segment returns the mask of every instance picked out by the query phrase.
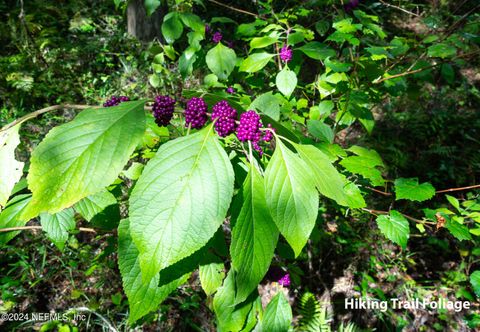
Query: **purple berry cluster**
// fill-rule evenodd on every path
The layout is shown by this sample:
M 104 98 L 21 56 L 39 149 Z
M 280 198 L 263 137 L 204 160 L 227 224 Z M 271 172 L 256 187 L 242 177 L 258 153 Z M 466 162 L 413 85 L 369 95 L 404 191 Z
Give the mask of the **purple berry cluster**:
M 157 96 L 153 105 L 152 109 L 155 120 L 158 126 L 167 126 L 170 122 L 173 116 L 174 110 L 174 106 L 176 101 L 172 98 L 168 96 Z
M 266 128 L 262 128 L 263 126 L 261 119 L 259 114 L 253 110 L 250 110 L 240 115 L 240 120 L 237 131 L 237 138 L 243 142 L 248 141 L 252 142 L 253 148 L 261 155 L 263 154 L 263 150 L 260 146 L 260 141 L 269 142 L 273 139 L 273 128 L 269 123 Z
M 218 31 L 214 33 L 212 37 L 212 41 L 215 43 L 219 43 L 222 39 L 223 37 L 221 33 L 221 32 Z
M 199 129 L 203 127 L 207 120 L 207 111 L 208 107 L 204 100 L 201 98 L 196 97 L 192 97 L 187 103 L 184 114 L 185 118 L 186 125 L 194 129 Z
M 233 94 L 235 93 L 235 89 L 232 87 L 228 87 L 226 90 L 227 93 L 229 94 Z
M 110 107 L 118 105 L 123 102 L 130 101 L 129 97 L 125 96 L 113 96 L 107 100 L 103 105 L 103 107 Z
M 279 279 L 278 282 L 281 286 L 288 287 L 289 287 L 291 283 L 290 276 L 287 272 L 286 274 Z
M 216 119 L 215 125 L 215 129 L 219 136 L 225 137 L 234 132 L 236 128 L 237 111 L 229 105 L 227 101 L 223 100 L 213 106 L 211 116 L 212 120 Z
M 285 45 L 281 48 L 280 53 L 280 59 L 285 63 L 289 63 L 287 62 L 291 61 L 293 53 L 292 49 L 290 48 L 286 45 Z
M 240 115 L 240 122 L 237 131 L 237 137 L 241 142 L 250 141 L 255 142 L 259 141 L 261 137 L 261 133 L 260 129 L 262 125 L 260 115 L 252 110 L 250 110 Z

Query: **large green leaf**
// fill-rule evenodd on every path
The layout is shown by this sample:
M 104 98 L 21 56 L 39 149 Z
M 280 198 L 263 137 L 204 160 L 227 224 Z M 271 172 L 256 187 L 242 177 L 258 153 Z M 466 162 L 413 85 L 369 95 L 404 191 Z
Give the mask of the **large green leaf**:
M 221 287 L 220 287 L 215 295 L 213 302 L 213 309 L 216 315 L 218 331 L 222 331 L 237 332 L 242 330 L 249 312 L 251 311 L 252 305 L 252 301 L 247 301 L 241 304 L 234 306 L 235 296 L 235 274 L 233 270 L 230 270 Z
M 22 215 L 23 219 L 30 219 L 42 212 L 53 214 L 71 206 L 83 198 L 100 191 L 113 182 L 121 171 L 141 139 L 145 130 L 145 114 L 143 109 L 144 101 L 124 102 L 117 107 L 84 110 L 71 122 L 52 129 L 33 152 L 28 177 L 29 187 L 33 194 L 32 201 Z
M 75 210 L 83 217 L 88 221 L 91 221 L 97 214 L 102 212 L 106 208 L 111 205 L 117 204 L 117 200 L 113 194 L 106 190 L 104 190 L 85 198 L 78 202 L 75 206 Z
M 306 44 L 299 48 L 297 48 L 311 58 L 318 60 L 325 60 L 326 58 L 335 56 L 336 54 L 335 50 L 334 50 L 328 46 L 319 42 L 314 41 Z
M 327 156 L 317 148 L 311 145 L 302 145 L 296 144 L 295 148 L 298 152 L 301 158 L 305 161 L 309 168 L 309 172 L 313 174 L 315 184 L 320 193 L 325 196 L 334 200 L 339 204 L 344 206 L 348 206 L 352 208 L 360 208 L 365 206 L 365 203 L 361 195 L 352 194 L 356 199 L 349 200 L 350 192 L 353 189 L 349 187 L 349 183 L 336 169 L 332 164 Z
M 318 120 L 309 120 L 307 124 L 307 127 L 310 134 L 311 134 L 322 141 L 328 142 L 329 143 L 333 143 L 334 137 L 334 133 L 332 128 L 328 125 L 322 121 Z
M 410 233 L 408 220 L 400 213 L 394 210 L 390 210 L 390 215 L 382 215 L 378 216 L 376 220 L 379 228 L 382 233 L 389 239 L 404 248 L 406 247 L 407 241 Z
M 139 260 L 139 253 L 132 240 L 130 234 L 130 224 L 129 220 L 123 220 L 118 227 L 118 262 L 124 290 L 129 302 L 130 311 L 129 320 L 130 324 L 134 322 L 151 311 L 155 310 L 162 301 L 174 290 L 179 286 L 187 281 L 190 274 L 188 273 L 179 276 L 159 287 L 159 282 L 160 278 L 159 274 L 155 275 L 149 282 L 143 282 L 142 279 Z
M 445 227 L 449 230 L 452 235 L 460 241 L 467 240 L 472 240 L 472 237 L 469 231 L 468 227 L 455 220 L 455 216 L 454 218 L 448 218 Z
M 286 332 L 290 330 L 291 323 L 292 319 L 292 311 L 290 306 L 282 291 L 276 294 L 266 307 L 262 322 L 261 324 L 263 331 L 274 332 Z
M 225 277 L 225 268 L 222 260 L 217 256 L 212 253 L 207 253 L 203 258 L 200 263 L 199 270 L 199 276 L 202 288 L 208 296 L 212 294 L 222 285 L 223 280 Z
M 253 109 L 268 116 L 277 122 L 280 118 L 280 99 L 271 92 L 264 93 L 256 97 L 254 101 L 250 105 L 247 109 Z
M 5 131 L 0 132 L 0 165 L 1 163 L 0 172 L 0 211 L 2 210 L 11 194 L 13 188 L 22 176 L 24 163 L 20 162 L 15 159 L 15 150 L 20 142 L 20 140 L 18 132 L 21 124 L 15 125 L 17 126 L 12 127 Z
M 376 151 L 367 149 L 359 146 L 353 146 L 348 150 L 352 152 L 357 156 L 350 156 L 343 159 L 340 163 L 345 168 L 350 172 L 361 175 L 365 178 L 371 181 L 374 186 L 379 186 L 383 185 L 385 181 L 382 176 L 382 172 L 376 167 L 385 167 L 384 163 L 379 155 Z
M 97 226 L 110 229 L 116 227 L 120 219 L 120 213 L 118 203 L 114 195 L 110 192 L 106 190 L 103 190 L 95 194 L 89 196 L 76 203 L 74 207 L 76 211 L 86 220 Z
M 278 231 L 271 217 L 266 204 L 264 179 L 257 168 L 252 164 L 250 164 L 248 176 L 245 180 L 242 191 L 243 203 L 240 213 L 236 220 L 232 230 L 232 239 L 230 251 L 232 259 L 232 266 L 236 273 L 236 288 L 237 290 L 235 302 L 242 303 L 257 286 L 263 278 L 268 270 L 272 259 L 278 238 Z
M 214 134 L 211 125 L 197 133 L 170 141 L 160 147 L 154 158 L 148 162 L 130 197 L 130 216 L 132 237 L 140 252 L 140 264 L 145 281 L 149 280 L 161 270 L 188 256 L 205 245 L 222 223 L 225 217 L 233 195 L 234 175 L 232 166 L 225 151 Z
M 250 42 L 250 48 L 253 49 L 259 48 L 263 48 L 270 45 L 274 43 L 278 40 L 278 37 L 274 36 L 264 36 L 262 37 L 257 37 L 253 38 Z
M 73 208 L 69 208 L 52 215 L 45 213 L 40 214 L 40 221 L 43 229 L 47 234 L 48 238 L 61 250 L 63 250 L 65 243 L 68 239 L 69 235 L 69 231 L 74 230 L 76 225 L 74 217 L 75 212 L 74 212 Z
M 297 84 L 297 78 L 296 73 L 292 71 L 286 66 L 277 74 L 276 79 L 276 85 L 279 90 L 282 94 L 288 98 L 289 98 L 292 93 L 294 90 Z
M 277 146 L 265 172 L 266 194 L 266 200 L 272 216 L 279 230 L 293 249 L 297 257 L 306 243 L 314 227 L 318 212 L 319 197 L 315 187 L 315 179 L 307 165 L 300 157 L 291 151 L 277 138 Z
M 180 18 L 180 14 L 173 12 L 164 17 L 164 22 L 162 23 L 161 30 L 163 35 L 165 39 L 169 44 L 173 43 L 176 39 L 180 38 L 183 32 L 183 25 Z
M 419 184 L 417 178 L 399 178 L 394 181 L 395 187 L 395 192 L 396 200 L 405 199 L 413 201 L 419 201 L 419 202 L 427 200 L 431 198 L 435 195 L 435 188 L 431 184 L 427 182 Z
M 251 73 L 256 72 L 260 70 L 267 65 L 267 63 L 276 55 L 264 52 L 259 52 L 261 53 L 256 53 L 252 54 L 245 59 L 243 61 L 240 66 L 239 70 L 242 71 Z
M 206 56 L 206 62 L 209 69 L 221 80 L 226 80 L 234 69 L 237 59 L 236 55 L 234 50 L 230 48 L 225 46 L 219 42 L 216 46 L 209 50 Z
M 477 297 L 480 297 L 480 270 L 476 270 L 478 271 L 474 271 L 470 276 L 470 282 Z
M 14 227 L 24 226 L 26 223 L 26 221 L 19 218 L 20 214 L 30 201 L 32 195 L 28 194 L 26 195 L 19 195 L 12 198 L 7 204 L 4 210 L 0 214 L 0 229 Z M 18 235 L 19 231 L 14 231 L 10 232 L 0 232 L 0 246 L 6 243 Z

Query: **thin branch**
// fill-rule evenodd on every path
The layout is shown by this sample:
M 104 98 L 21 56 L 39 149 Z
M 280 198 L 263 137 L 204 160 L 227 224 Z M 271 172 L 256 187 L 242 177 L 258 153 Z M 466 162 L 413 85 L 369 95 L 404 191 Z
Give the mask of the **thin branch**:
M 460 191 L 472 189 L 480 188 L 480 185 L 471 185 L 473 186 L 460 187 L 456 188 L 452 188 L 436 191 L 436 194 L 451 192 L 456 191 Z
M 253 16 L 257 18 L 261 17 L 257 14 L 241 9 L 230 6 L 222 3 L 215 0 L 207 0 L 218 5 L 229 9 L 234 11 L 249 15 Z
M 399 10 L 410 15 L 417 16 L 415 17 L 420 17 L 422 16 L 415 13 L 409 11 L 398 6 L 387 3 L 385 1 L 381 0 L 379 1 L 384 5 L 388 7 L 394 8 Z
M 392 193 L 386 192 L 376 189 L 375 188 L 366 186 L 365 188 L 366 188 L 370 190 L 385 196 L 392 196 Z
M 37 229 L 41 230 L 42 228 L 42 226 L 20 226 L 18 227 L 0 228 L 0 233 L 7 232 L 15 231 L 30 230 L 37 230 Z M 96 229 L 90 228 L 79 227 L 78 230 L 83 231 L 81 232 L 97 233 Z
M 99 106 L 79 105 L 75 105 L 66 104 L 62 105 L 55 105 L 51 106 L 35 111 L 15 120 L 7 125 L 0 129 L 0 132 L 5 131 L 13 127 L 18 124 L 20 124 L 26 121 L 36 117 L 44 113 L 61 109 L 69 108 L 72 109 L 82 110 L 90 108 L 98 107 Z
M 6 125 L 0 129 L 0 133 L 9 129 L 17 125 L 27 121 L 45 113 L 62 109 L 68 109 L 83 110 L 93 108 L 100 108 L 103 106 L 93 105 L 95 106 L 89 105 L 65 104 L 60 105 L 55 105 L 51 106 L 29 113 L 22 117 L 17 119 Z M 151 111 L 153 107 L 149 106 L 145 106 L 143 110 Z M 178 111 L 179 113 L 183 113 L 183 111 Z
M 362 210 L 371 214 L 376 215 L 388 215 L 389 213 L 389 211 L 376 210 L 372 209 L 362 208 Z M 418 219 L 405 214 L 401 213 L 404 217 L 408 219 L 417 223 L 426 224 L 436 224 L 436 223 Z
M 374 84 L 378 84 L 385 81 L 392 79 L 409 75 L 413 74 L 436 67 L 445 63 L 447 63 L 447 61 L 442 61 L 438 63 L 428 66 L 414 70 L 409 70 L 413 67 L 412 66 L 406 71 L 404 72 L 379 79 L 374 80 L 372 83 Z M 473 55 L 480 53 L 480 51 L 474 51 L 474 52 L 462 54 L 454 57 L 449 60 L 454 60 L 454 59 L 467 57 Z M 420 59 L 417 59 L 414 64 L 419 60 Z

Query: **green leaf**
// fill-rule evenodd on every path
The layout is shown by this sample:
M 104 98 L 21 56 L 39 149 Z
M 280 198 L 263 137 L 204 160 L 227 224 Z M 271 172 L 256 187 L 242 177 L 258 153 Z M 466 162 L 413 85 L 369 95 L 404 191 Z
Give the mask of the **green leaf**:
M 219 42 L 216 46 L 209 50 L 206 56 L 206 62 L 209 69 L 221 80 L 226 80 L 233 70 L 235 66 L 237 59 L 235 51 L 225 46 Z
M 130 224 L 128 219 L 122 221 L 118 228 L 118 263 L 122 279 L 123 288 L 128 299 L 130 311 L 129 322 L 132 323 L 139 319 L 150 312 L 156 310 L 160 303 L 173 291 L 179 286 L 187 281 L 190 273 L 184 274 L 166 283 L 159 287 L 160 276 L 157 274 L 147 283 L 143 282 L 141 274 L 139 259 L 139 253 L 132 240 L 130 234 Z
M 0 229 L 13 227 L 17 227 L 24 226 L 28 222 L 19 218 L 21 213 L 30 201 L 32 196 L 29 194 L 26 195 L 19 195 L 14 197 L 7 203 L 5 208 L 0 214 Z M 0 232 L 0 246 L 5 244 L 21 232 L 19 231 L 13 231 L 11 232 Z
M 306 243 L 314 227 L 318 212 L 318 206 L 319 200 L 315 185 L 315 178 L 311 176 L 311 173 L 306 163 L 297 155 L 291 151 L 277 138 L 277 146 L 265 172 L 265 177 L 267 205 L 276 224 L 281 233 L 293 249 L 297 257 Z
M 242 330 L 249 312 L 252 307 L 251 301 L 247 301 L 241 304 L 234 306 L 235 294 L 235 274 L 233 270 L 230 270 L 223 283 L 223 286 L 218 289 L 213 301 L 213 309 L 216 315 L 217 323 L 217 327 L 219 331 L 237 332 Z
M 394 181 L 395 188 L 396 200 L 405 199 L 413 201 L 419 201 L 419 202 L 431 199 L 435 194 L 435 188 L 431 184 L 427 182 L 419 184 L 417 178 L 399 178 Z
M 449 58 L 455 56 L 457 51 L 455 47 L 445 43 L 438 43 L 440 44 L 435 44 L 429 47 L 427 51 L 428 56 L 432 57 Z
M 264 316 L 262 322 L 262 327 L 263 331 L 276 332 L 286 332 L 290 330 L 291 323 L 292 319 L 292 311 L 290 306 L 284 294 L 280 290 L 273 298 L 267 306 L 265 310 Z
M 350 70 L 351 66 L 351 64 L 349 63 L 343 63 L 339 61 L 335 60 L 330 60 L 330 58 L 326 58 L 324 62 L 325 63 L 325 67 L 330 69 L 335 72 L 346 72 Z
M 315 42 L 310 42 L 297 49 L 299 50 L 309 57 L 314 59 L 323 61 L 329 57 L 332 57 L 336 55 L 336 54 L 335 50 L 334 50 L 328 46 L 319 42 L 313 41 Z
M 361 195 L 360 196 L 361 202 L 350 206 L 347 189 L 348 182 L 344 178 L 331 163 L 328 157 L 317 148 L 311 145 L 300 145 L 296 144 L 295 148 L 298 152 L 300 156 L 306 163 L 311 173 L 313 173 L 316 187 L 321 194 L 336 201 L 339 205 L 347 206 L 354 208 L 364 207 L 365 203 Z
M 68 239 L 69 235 L 69 231 L 74 230 L 76 225 L 74 217 L 75 212 L 73 208 L 69 208 L 52 215 L 45 213 L 40 214 L 40 221 L 42 228 L 47 234 L 48 238 L 61 250 L 63 250 L 65 243 Z
M 288 34 L 287 40 L 287 44 L 290 45 L 294 45 L 304 41 L 305 40 L 305 36 L 303 32 L 296 32 Z
M 256 53 L 252 54 L 245 59 L 243 61 L 240 66 L 239 70 L 242 71 L 251 73 L 256 72 L 260 70 L 267 65 L 267 63 L 276 55 L 264 52 L 260 52 L 262 53 Z
M 144 0 L 144 4 L 148 16 L 152 15 L 155 11 L 161 4 L 161 0 Z
M 372 162 L 372 160 L 363 156 L 351 156 L 343 159 L 340 163 L 347 170 L 352 173 L 359 174 L 365 178 L 371 181 L 374 186 L 382 186 L 386 180 L 383 179 L 381 171 L 376 168 L 376 164 Z
M 260 95 L 253 101 L 249 107 L 249 109 L 253 109 L 268 116 L 277 122 L 280 118 L 280 102 L 276 95 L 275 97 L 272 92 L 268 92 Z
M 226 215 L 233 194 L 234 176 L 232 166 L 226 153 L 213 133 L 212 125 L 196 133 L 170 141 L 161 146 L 154 157 L 147 164 L 130 197 L 130 217 L 132 237 L 140 252 L 140 264 L 144 278 L 147 282 L 161 270 L 188 256 L 205 245 L 222 223 Z
M 394 210 L 390 210 L 390 215 L 382 215 L 378 216 L 376 220 L 378 226 L 380 230 L 386 237 L 400 246 L 405 249 L 406 247 L 410 232 L 408 220 L 400 213 Z
M 249 171 L 244 183 L 242 192 L 243 200 L 243 205 L 232 229 L 232 238 L 230 250 L 232 262 L 232 267 L 236 272 L 236 287 L 237 291 L 236 296 L 235 303 L 242 303 L 257 286 L 266 274 L 270 265 L 278 239 L 279 234 L 274 222 L 271 217 L 266 204 L 264 179 L 257 168 L 252 164 L 250 164 Z
M 77 203 L 74 207 L 77 212 L 88 221 L 91 221 L 97 214 L 102 212 L 106 208 L 111 205 L 117 204 L 117 200 L 113 194 L 106 190 L 102 190 L 102 191 L 95 194 L 87 197 Z
M 178 64 L 179 69 L 183 79 L 192 74 L 193 69 L 193 65 L 197 59 L 197 56 L 194 49 L 190 47 L 189 46 L 182 54 L 179 59 Z
M 263 48 L 273 44 L 274 43 L 279 39 L 271 36 L 265 36 L 263 37 L 256 37 L 251 40 L 250 44 L 250 48 L 252 49 Z
M 464 225 L 452 219 L 448 218 L 445 227 L 449 230 L 452 235 L 460 241 L 467 240 L 472 240 L 472 237 L 470 233 L 468 228 Z
M 170 15 L 166 15 L 162 24 L 161 29 L 163 35 L 168 44 L 172 43 L 179 38 L 180 38 L 183 32 L 183 25 L 181 21 L 178 13 L 175 12 Z
M 292 93 L 294 90 L 297 84 L 297 78 L 296 73 L 292 71 L 286 66 L 277 74 L 276 79 L 276 83 L 277 87 L 282 94 L 289 98 Z
M 205 257 L 202 260 L 199 267 L 199 276 L 202 288 L 205 291 L 206 295 L 210 295 L 216 292 L 216 291 L 222 284 L 223 280 L 225 277 L 225 268 L 223 263 L 221 259 L 217 256 L 211 253 L 207 253 Z
M 20 124 L 17 125 L 12 127 L 5 131 L 0 132 L 0 161 L 1 165 L 0 170 L 0 211 L 3 209 L 9 198 L 15 185 L 20 179 L 22 176 L 24 163 L 20 162 L 15 159 L 15 150 L 20 142 L 19 133 Z
M 323 122 L 318 120 L 309 120 L 307 124 L 307 127 L 310 134 L 311 134 L 322 141 L 327 141 L 325 142 L 333 143 L 334 135 L 334 133 L 331 127 Z
M 145 130 L 145 114 L 143 109 L 144 101 L 123 102 L 116 107 L 84 110 L 73 121 L 52 129 L 33 152 L 28 177 L 29 188 L 33 194 L 32 201 L 22 215 L 23 219 L 30 219 L 42 212 L 53 214 L 73 205 L 80 200 L 99 191 L 114 182 L 138 144 L 141 140 Z
M 201 19 L 200 17 L 194 14 L 186 12 L 182 13 L 180 13 L 180 18 L 183 23 L 194 31 L 201 34 L 203 38 L 205 32 L 205 24 Z
M 474 271 L 470 276 L 470 282 L 477 297 L 480 297 L 480 270 L 476 270 L 478 271 Z

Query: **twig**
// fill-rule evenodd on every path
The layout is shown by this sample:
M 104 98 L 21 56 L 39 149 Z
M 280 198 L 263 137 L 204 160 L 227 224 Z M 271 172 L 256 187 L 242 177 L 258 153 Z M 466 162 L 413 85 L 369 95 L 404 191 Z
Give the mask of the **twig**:
M 260 16 L 254 13 L 241 9 L 236 8 L 222 3 L 215 0 L 207 0 L 218 5 L 229 9 L 235 11 L 245 14 L 253 16 L 257 18 L 261 17 Z
M 387 3 L 385 1 L 381 0 L 379 1 L 384 5 L 388 7 L 394 8 L 399 10 L 410 15 L 417 16 L 415 17 L 420 17 L 422 16 L 415 13 L 409 11 L 398 6 Z
M 0 233 L 5 232 L 18 231 L 27 230 L 31 230 L 42 229 L 42 226 L 17 226 L 19 227 L 0 228 Z M 80 227 L 77 229 L 83 232 L 97 233 L 98 232 L 94 229 L 92 228 L 88 228 Z
M 20 124 L 28 120 L 36 117 L 44 113 L 61 109 L 68 108 L 81 110 L 98 107 L 99 106 L 79 105 L 75 105 L 66 104 L 62 105 L 55 105 L 51 106 L 35 111 L 15 120 L 7 125 L 0 129 L 0 132 L 5 131 L 13 127 L 18 124 Z
M 480 188 L 480 185 L 473 185 L 471 186 L 462 187 L 454 188 L 445 189 L 437 191 L 436 190 L 436 194 L 451 192 L 456 191 L 460 191 L 464 190 Z
M 409 75 L 413 74 L 436 67 L 445 63 L 447 63 L 447 61 L 440 61 L 442 62 L 414 70 L 409 70 L 413 67 L 412 66 L 406 71 L 405 72 L 374 80 L 372 83 L 374 84 L 378 84 L 385 81 L 392 79 Z M 449 60 L 454 60 L 454 59 L 466 57 L 480 53 L 480 51 L 474 51 L 474 52 L 463 54 L 456 56 Z M 419 60 L 420 59 L 417 59 L 414 64 Z
M 366 188 L 377 193 L 381 194 L 385 196 L 391 196 L 392 194 L 393 193 L 386 192 L 370 187 L 366 186 L 365 188 Z
M 362 210 L 371 214 L 376 215 L 388 215 L 389 213 L 389 211 L 376 210 L 372 209 L 362 208 Z M 415 218 L 405 214 L 398 212 L 401 214 L 406 218 L 417 223 L 426 224 L 435 224 L 435 223 L 422 220 Z

